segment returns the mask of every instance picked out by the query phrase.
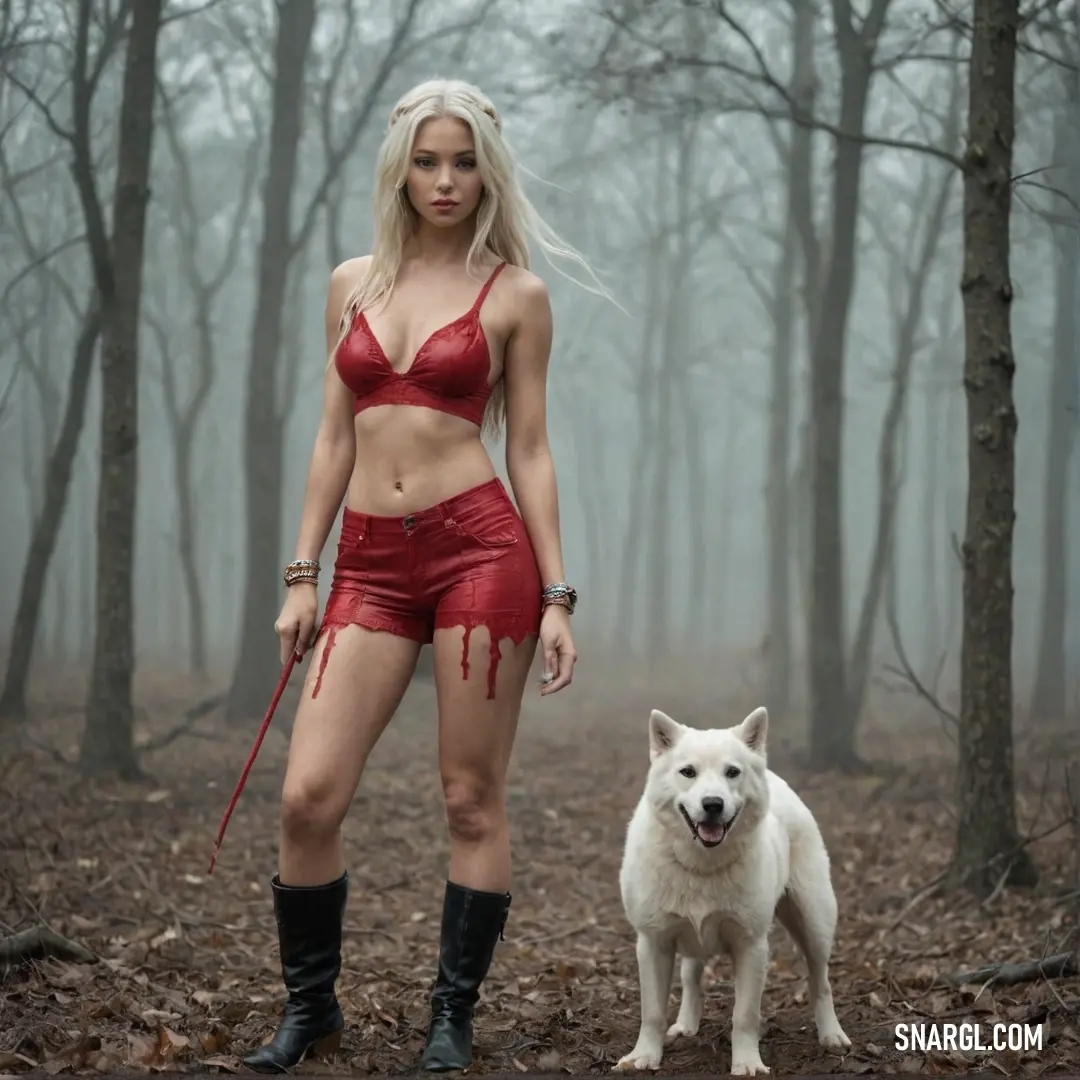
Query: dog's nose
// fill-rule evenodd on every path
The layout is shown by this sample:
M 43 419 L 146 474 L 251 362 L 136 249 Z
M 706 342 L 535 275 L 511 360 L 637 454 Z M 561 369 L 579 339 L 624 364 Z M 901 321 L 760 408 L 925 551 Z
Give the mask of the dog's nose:
M 702 799 L 701 805 L 704 813 L 710 816 L 720 816 L 724 808 L 724 800 L 719 797 L 707 797 Z

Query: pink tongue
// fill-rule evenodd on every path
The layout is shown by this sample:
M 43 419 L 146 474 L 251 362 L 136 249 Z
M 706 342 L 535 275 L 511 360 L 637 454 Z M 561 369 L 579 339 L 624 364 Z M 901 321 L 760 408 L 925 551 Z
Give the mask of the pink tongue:
M 722 825 L 716 825 L 703 823 L 698 826 L 698 834 L 701 839 L 710 843 L 719 841 L 723 839 L 725 830 Z

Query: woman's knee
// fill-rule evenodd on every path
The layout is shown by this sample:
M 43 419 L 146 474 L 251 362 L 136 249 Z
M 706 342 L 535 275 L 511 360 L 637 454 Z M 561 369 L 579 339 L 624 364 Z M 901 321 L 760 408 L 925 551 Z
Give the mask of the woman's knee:
M 483 842 L 505 830 L 506 823 L 505 784 L 493 778 L 465 774 L 442 777 L 448 828 L 452 839 L 465 843 L 475 844 Z
M 319 842 L 331 839 L 341 826 L 347 807 L 328 779 L 311 776 L 298 778 L 287 777 L 282 791 L 281 810 L 281 826 L 285 839 L 297 842 Z

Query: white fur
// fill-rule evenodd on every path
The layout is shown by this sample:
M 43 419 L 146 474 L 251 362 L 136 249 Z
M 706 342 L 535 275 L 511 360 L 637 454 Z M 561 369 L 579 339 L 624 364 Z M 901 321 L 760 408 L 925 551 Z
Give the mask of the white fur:
M 723 950 L 734 962 L 731 1072 L 737 1076 L 769 1072 L 759 1053 L 760 1005 L 769 959 L 768 935 L 774 914 L 791 934 L 807 961 L 811 1003 L 821 1045 L 838 1049 L 852 1045 L 836 1017 L 827 970 L 838 915 L 828 855 L 814 816 L 794 791 L 766 765 L 767 711 L 759 707 L 734 728 L 701 730 L 684 726 L 656 709 L 649 718 L 650 765 L 643 793 L 629 824 L 620 876 L 623 906 L 637 936 L 641 1023 L 636 1046 L 613 1067 L 616 1072 L 659 1068 L 665 1041 L 698 1033 L 703 1005 L 701 982 L 706 960 Z M 713 833 L 729 828 L 721 844 L 708 848 L 696 837 L 679 804 L 700 828 L 703 798 L 714 806 Z M 676 950 L 681 954 L 682 1001 L 674 1024 L 665 1030 Z M 696 775 L 685 776 L 679 771 L 689 767 Z

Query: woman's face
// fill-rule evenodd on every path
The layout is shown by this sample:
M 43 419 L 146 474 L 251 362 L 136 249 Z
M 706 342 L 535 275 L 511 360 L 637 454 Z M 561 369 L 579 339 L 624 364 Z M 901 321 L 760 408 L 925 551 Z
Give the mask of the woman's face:
M 457 117 L 439 117 L 426 120 L 417 129 L 406 182 L 406 190 L 412 206 L 425 221 L 437 227 L 446 227 L 456 225 L 469 218 L 477 208 L 483 191 L 483 183 L 477 163 L 472 132 L 468 124 Z

